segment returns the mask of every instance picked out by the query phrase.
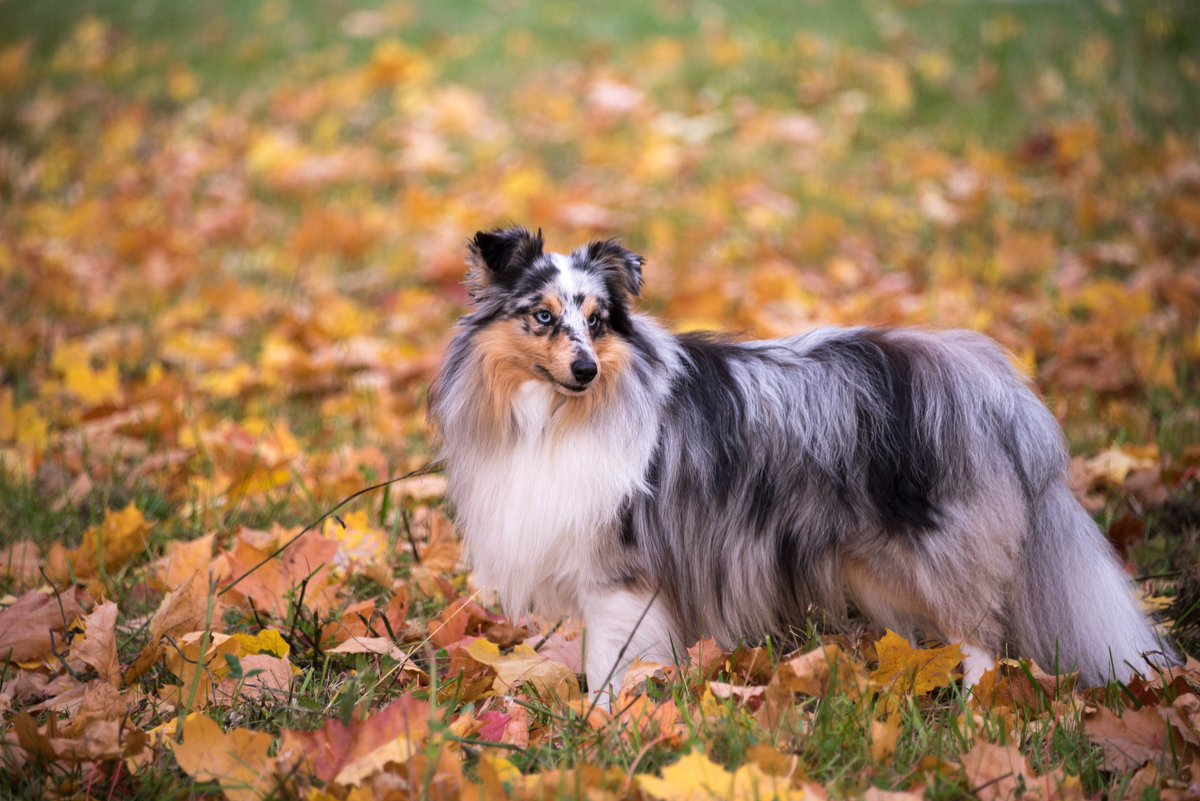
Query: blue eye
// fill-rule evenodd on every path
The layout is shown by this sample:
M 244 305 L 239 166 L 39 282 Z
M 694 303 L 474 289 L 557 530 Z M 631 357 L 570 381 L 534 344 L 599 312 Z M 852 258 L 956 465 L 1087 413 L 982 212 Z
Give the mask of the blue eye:
M 593 314 L 588 317 L 587 324 L 590 329 L 594 330 L 599 327 L 601 320 L 597 314 Z
M 552 313 L 545 309 L 539 309 L 534 314 L 535 321 L 542 325 L 548 325 L 554 320 Z

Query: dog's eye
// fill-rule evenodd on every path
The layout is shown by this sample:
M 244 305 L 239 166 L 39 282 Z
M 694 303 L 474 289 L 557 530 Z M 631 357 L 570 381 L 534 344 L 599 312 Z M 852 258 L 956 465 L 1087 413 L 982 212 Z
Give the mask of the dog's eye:
M 588 317 L 587 322 L 588 328 L 594 331 L 599 328 L 601 322 L 600 318 L 598 314 L 594 313 Z
M 534 318 L 536 322 L 542 325 L 549 325 L 553 320 L 553 315 L 548 309 L 539 309 L 534 314 Z

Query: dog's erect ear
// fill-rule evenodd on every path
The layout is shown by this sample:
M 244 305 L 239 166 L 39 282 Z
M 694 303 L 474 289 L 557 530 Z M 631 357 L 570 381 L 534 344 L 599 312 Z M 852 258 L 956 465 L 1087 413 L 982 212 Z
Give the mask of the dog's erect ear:
M 606 282 L 611 287 L 627 293 L 632 296 L 639 296 L 642 283 L 642 267 L 644 260 L 641 256 L 626 249 L 613 239 L 588 243 L 586 251 L 586 256 L 588 263 L 599 269 L 605 277 Z
M 474 268 L 468 272 L 466 283 L 472 296 L 480 299 L 490 286 L 511 287 L 519 275 L 535 260 L 543 254 L 543 241 L 541 229 L 535 235 L 519 225 L 505 229 L 495 229 L 490 232 L 477 232 L 469 245 L 470 261 Z

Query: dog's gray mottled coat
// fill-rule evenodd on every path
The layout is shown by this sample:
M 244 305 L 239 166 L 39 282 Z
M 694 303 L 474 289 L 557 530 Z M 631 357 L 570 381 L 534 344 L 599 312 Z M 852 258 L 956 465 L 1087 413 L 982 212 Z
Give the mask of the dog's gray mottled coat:
M 481 585 L 495 589 L 509 614 L 577 615 L 587 623 L 587 675 L 592 690 L 604 690 L 636 655 L 667 660 L 705 634 L 725 646 L 802 626 L 811 603 L 838 613 L 847 595 L 873 620 L 910 637 L 917 632 L 965 645 L 968 681 L 975 680 L 999 653 L 1030 656 L 1046 668 L 1075 668 L 1089 685 L 1172 659 L 1144 617 L 1112 550 L 1067 487 L 1065 451 L 1059 426 L 998 346 L 975 332 L 823 328 L 789 339 L 738 343 L 711 336 L 675 336 L 628 308 L 641 283 L 641 259 L 612 242 L 591 243 L 567 255 L 542 253 L 541 236 L 516 228 L 476 235 L 469 284 L 477 307 L 459 323 L 431 396 L 431 412 L 443 440 L 451 504 Z

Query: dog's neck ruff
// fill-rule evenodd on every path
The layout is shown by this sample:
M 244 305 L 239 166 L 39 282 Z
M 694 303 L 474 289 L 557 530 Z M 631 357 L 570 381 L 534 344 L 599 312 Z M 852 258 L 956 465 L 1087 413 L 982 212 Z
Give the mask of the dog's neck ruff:
M 511 435 L 500 445 L 469 434 L 475 428 L 463 420 L 441 419 L 448 479 L 447 494 L 479 587 L 495 592 L 507 613 L 516 617 L 530 611 L 549 617 L 580 615 L 581 602 L 608 573 L 599 564 L 616 546 L 620 511 L 629 495 L 645 490 L 645 474 L 657 440 L 660 409 L 669 384 L 660 371 L 631 371 L 621 379 L 611 400 L 569 425 L 557 425 L 556 415 L 563 403 L 562 396 L 544 381 L 530 380 L 521 385 L 513 398 Z M 647 332 L 666 345 L 670 340 L 660 331 Z

